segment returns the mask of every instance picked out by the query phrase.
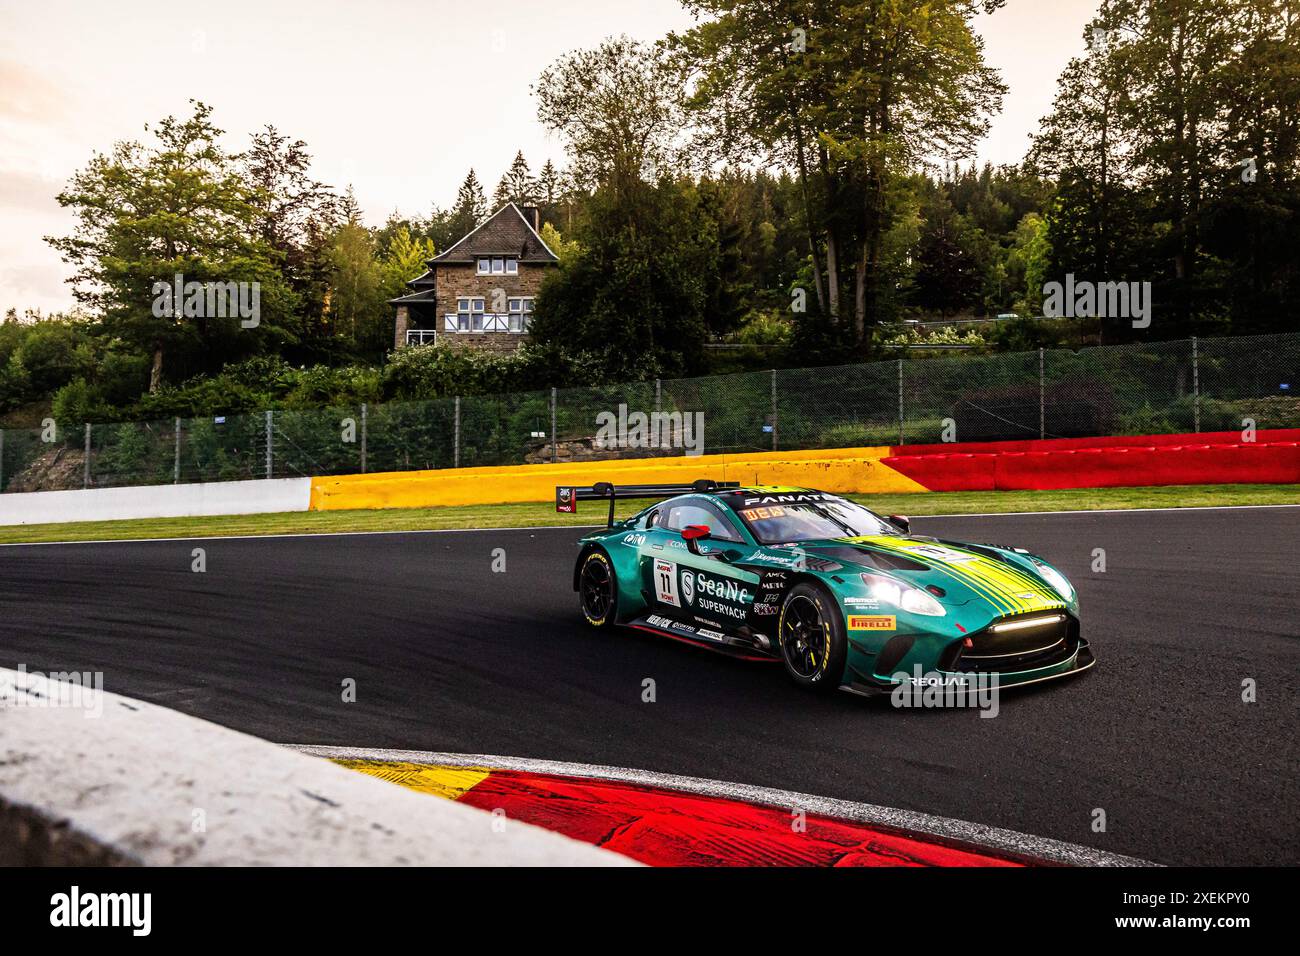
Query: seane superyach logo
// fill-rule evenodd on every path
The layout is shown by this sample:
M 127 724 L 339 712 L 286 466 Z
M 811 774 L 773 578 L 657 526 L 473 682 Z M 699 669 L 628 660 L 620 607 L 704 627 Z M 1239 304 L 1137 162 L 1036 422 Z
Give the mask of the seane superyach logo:
M 81 927 L 119 927 L 130 928 L 134 936 L 148 936 L 151 931 L 151 893 L 82 893 L 78 885 L 73 885 L 68 893 L 56 893 L 51 898 L 50 924 L 54 927 L 74 928 Z

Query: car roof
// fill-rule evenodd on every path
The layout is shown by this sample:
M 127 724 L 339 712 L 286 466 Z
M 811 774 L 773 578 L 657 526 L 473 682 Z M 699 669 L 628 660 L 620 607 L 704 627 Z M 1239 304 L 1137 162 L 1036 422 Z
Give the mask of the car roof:
M 747 502 L 752 503 L 755 498 L 772 498 L 774 503 L 780 499 L 805 495 L 815 497 L 809 500 L 817 500 L 827 498 L 840 498 L 837 494 L 804 487 L 769 485 L 754 485 L 745 487 L 713 492 L 715 497 L 734 509 L 744 506 Z

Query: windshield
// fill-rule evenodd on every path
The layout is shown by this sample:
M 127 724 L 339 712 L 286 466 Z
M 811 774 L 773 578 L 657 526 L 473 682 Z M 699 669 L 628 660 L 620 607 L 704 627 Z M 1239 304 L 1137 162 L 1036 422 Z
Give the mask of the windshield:
M 772 544 L 821 539 L 899 533 L 897 529 L 867 509 L 847 500 L 825 496 L 821 500 L 766 504 L 737 508 L 737 513 L 760 544 Z

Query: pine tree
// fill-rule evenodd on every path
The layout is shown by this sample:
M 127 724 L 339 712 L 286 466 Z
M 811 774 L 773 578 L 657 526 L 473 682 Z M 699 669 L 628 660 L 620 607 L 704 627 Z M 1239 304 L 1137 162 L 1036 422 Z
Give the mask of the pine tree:
M 510 167 L 502 177 L 494 194 L 494 207 L 499 208 L 509 202 L 522 206 L 537 205 L 537 182 L 533 177 L 522 151 L 518 151 Z
M 458 239 L 470 232 L 486 219 L 488 214 L 486 198 L 475 171 L 471 168 L 466 178 L 460 186 L 452 213 L 453 232 Z

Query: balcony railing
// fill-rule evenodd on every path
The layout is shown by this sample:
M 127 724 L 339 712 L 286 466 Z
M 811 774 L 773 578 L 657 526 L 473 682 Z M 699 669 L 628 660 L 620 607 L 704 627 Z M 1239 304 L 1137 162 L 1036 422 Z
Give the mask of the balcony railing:
M 513 334 L 527 334 L 533 313 L 529 312 L 519 313 L 467 313 L 459 314 L 451 313 L 444 315 L 444 323 L 442 331 L 449 334 L 456 333 L 506 332 Z

